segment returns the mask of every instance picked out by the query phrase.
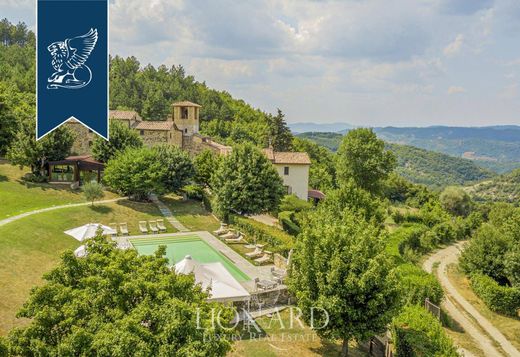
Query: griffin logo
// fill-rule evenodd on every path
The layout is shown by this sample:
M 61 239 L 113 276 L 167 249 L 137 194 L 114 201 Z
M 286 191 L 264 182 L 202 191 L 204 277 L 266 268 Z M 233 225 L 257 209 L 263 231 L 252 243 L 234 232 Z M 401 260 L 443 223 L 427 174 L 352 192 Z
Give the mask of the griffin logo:
M 52 57 L 52 66 L 55 71 L 48 79 L 47 89 L 56 89 L 60 88 L 71 89 L 77 89 L 82 88 L 88 85 L 92 79 L 92 70 L 85 64 L 94 48 L 97 42 L 98 36 L 97 29 L 91 29 L 86 34 L 72 38 L 53 43 L 47 47 Z

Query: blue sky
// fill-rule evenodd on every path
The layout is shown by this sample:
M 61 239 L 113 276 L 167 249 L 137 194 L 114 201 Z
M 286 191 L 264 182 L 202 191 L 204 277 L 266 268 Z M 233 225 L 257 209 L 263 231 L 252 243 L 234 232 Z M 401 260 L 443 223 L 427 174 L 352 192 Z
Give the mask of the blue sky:
M 182 64 L 190 74 L 214 88 L 224 90 L 266 111 L 275 111 L 278 106 L 286 113 L 288 122 L 346 122 L 357 125 L 382 126 L 391 125 L 402 126 L 451 125 L 473 126 L 503 124 L 520 124 L 520 0 L 286 0 L 231 1 L 227 0 L 110 0 L 111 54 L 134 55 L 144 64 Z M 21 20 L 34 28 L 34 0 L 0 0 L 0 17 L 6 17 L 15 22 Z

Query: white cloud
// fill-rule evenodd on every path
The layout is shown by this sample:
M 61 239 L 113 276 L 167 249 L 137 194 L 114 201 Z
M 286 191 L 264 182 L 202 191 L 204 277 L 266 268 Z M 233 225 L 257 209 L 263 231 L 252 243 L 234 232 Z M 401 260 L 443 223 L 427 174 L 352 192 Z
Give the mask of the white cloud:
M 454 56 L 460 52 L 465 40 L 464 35 L 460 34 L 458 34 L 452 42 L 446 46 L 443 50 L 444 55 L 448 57 Z
M 449 95 L 456 94 L 465 93 L 466 91 L 464 87 L 458 86 L 450 86 L 447 91 Z

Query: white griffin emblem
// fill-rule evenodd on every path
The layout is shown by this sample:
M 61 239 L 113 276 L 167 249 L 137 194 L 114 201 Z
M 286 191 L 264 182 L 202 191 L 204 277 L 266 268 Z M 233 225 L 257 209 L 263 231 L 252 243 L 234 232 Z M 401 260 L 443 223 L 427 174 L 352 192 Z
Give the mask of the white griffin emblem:
M 90 82 L 92 78 L 92 73 L 89 67 L 85 64 L 94 48 L 97 42 L 98 36 L 97 29 L 91 28 L 88 33 L 80 36 L 53 43 L 47 47 L 52 57 L 52 66 L 55 71 L 48 79 L 47 89 L 54 89 L 63 88 L 70 89 L 78 89 L 87 86 Z

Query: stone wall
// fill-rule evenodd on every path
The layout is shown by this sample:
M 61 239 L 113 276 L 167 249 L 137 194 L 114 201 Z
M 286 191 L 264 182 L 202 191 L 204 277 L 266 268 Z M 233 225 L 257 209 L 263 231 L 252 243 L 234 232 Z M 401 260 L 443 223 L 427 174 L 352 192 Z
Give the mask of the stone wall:
M 75 138 L 71 151 L 71 155 L 86 155 L 91 154 L 91 146 L 94 139 L 94 134 L 86 127 L 82 124 L 78 122 L 74 121 L 70 121 L 63 125 L 70 129 L 74 134 Z
M 152 147 L 156 145 L 164 144 L 168 144 L 169 142 L 169 136 L 170 132 L 168 131 L 154 130 L 141 130 L 140 133 L 141 139 L 142 139 L 145 146 Z

